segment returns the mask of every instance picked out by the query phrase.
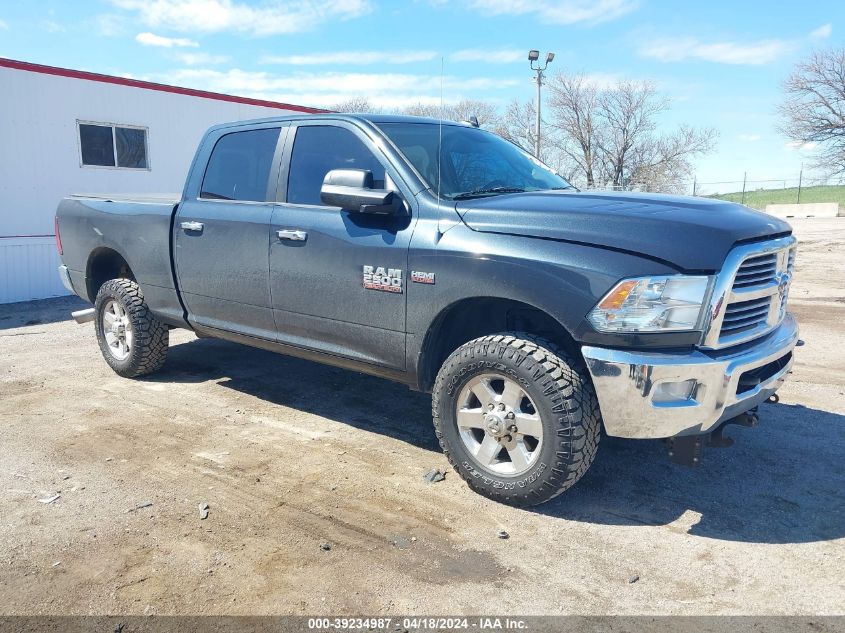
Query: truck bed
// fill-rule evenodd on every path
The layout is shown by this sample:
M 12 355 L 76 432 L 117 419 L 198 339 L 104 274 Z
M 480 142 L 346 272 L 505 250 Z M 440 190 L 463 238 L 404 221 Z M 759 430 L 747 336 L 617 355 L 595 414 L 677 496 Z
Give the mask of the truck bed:
M 144 193 L 140 194 L 126 193 L 88 193 L 86 194 L 73 194 L 69 197 L 73 199 L 91 199 L 102 200 L 112 202 L 128 202 L 176 205 L 181 199 L 181 193 Z
M 62 200 L 58 208 L 59 227 L 64 250 L 63 261 L 68 268 L 75 292 L 93 303 L 95 299 L 88 290 L 89 273 L 92 259 L 115 253 L 122 256 L 144 291 L 147 304 L 161 319 L 178 326 L 183 323 L 184 312 L 178 297 L 171 263 L 172 217 L 182 195 L 176 194 L 136 194 L 76 194 Z

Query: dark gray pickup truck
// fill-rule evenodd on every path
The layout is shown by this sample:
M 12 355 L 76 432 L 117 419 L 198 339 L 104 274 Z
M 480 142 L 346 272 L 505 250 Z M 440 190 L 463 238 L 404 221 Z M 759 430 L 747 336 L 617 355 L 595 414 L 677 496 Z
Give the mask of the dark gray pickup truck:
M 756 424 L 756 405 L 772 397 L 790 369 L 799 330 L 785 308 L 796 251 L 789 224 L 742 206 L 715 200 L 626 193 L 579 192 L 551 170 L 502 138 L 473 126 L 408 117 L 323 114 L 227 124 L 210 129 L 200 145 L 180 198 L 74 196 L 61 201 L 57 215 L 64 284 L 95 307 L 75 314 L 78 321 L 93 320 L 104 359 L 120 376 L 135 377 L 157 371 L 166 361 L 169 329 L 174 327 L 382 376 L 431 393 L 435 431 L 450 462 L 474 490 L 505 503 L 528 505 L 545 502 L 573 485 L 593 462 L 601 434 L 626 438 L 665 438 L 676 462 L 697 463 L 703 446 L 730 444 L 721 432 L 726 423 Z

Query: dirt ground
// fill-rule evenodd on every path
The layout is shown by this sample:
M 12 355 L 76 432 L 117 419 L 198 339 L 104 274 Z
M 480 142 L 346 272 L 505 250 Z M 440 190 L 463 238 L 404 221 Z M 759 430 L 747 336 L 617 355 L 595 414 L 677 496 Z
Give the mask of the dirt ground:
M 661 441 L 603 441 L 595 465 L 580 484 L 551 503 L 531 511 L 504 507 L 472 493 L 451 470 L 441 483 L 427 484 L 421 475 L 431 467 L 448 468 L 432 434 L 428 397 L 381 380 L 174 330 L 168 362 L 160 375 L 137 381 L 121 379 L 101 359 L 91 323 L 80 327 L 67 319 L 81 302 L 67 298 L 0 307 L 0 614 L 475 614 L 488 612 L 533 614 L 845 614 L 845 360 L 845 219 L 794 221 L 801 242 L 791 303 L 806 342 L 778 404 L 761 405 L 761 425 L 756 429 L 733 428 L 734 448 L 708 450 L 699 469 L 669 464 Z M 198 504 L 209 504 L 209 518 L 200 520 Z

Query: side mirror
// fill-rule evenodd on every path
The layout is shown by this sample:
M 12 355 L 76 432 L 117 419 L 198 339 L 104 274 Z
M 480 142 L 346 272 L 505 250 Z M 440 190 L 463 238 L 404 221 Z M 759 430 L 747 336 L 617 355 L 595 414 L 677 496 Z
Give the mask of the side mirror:
M 340 207 L 345 210 L 364 213 L 388 215 L 396 214 L 405 207 L 397 203 L 399 199 L 392 190 L 373 189 L 373 176 L 371 171 L 355 169 L 336 169 L 328 172 L 325 177 L 320 192 L 321 201 L 326 205 Z

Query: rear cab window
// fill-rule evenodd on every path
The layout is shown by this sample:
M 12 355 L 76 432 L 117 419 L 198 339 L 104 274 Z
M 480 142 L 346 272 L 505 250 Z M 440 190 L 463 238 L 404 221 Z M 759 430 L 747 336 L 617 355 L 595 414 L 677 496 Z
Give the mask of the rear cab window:
M 227 133 L 216 142 L 208 162 L 200 191 L 200 199 L 239 201 L 266 202 L 272 198 L 268 194 L 268 186 L 277 144 L 281 128 L 267 128 Z

